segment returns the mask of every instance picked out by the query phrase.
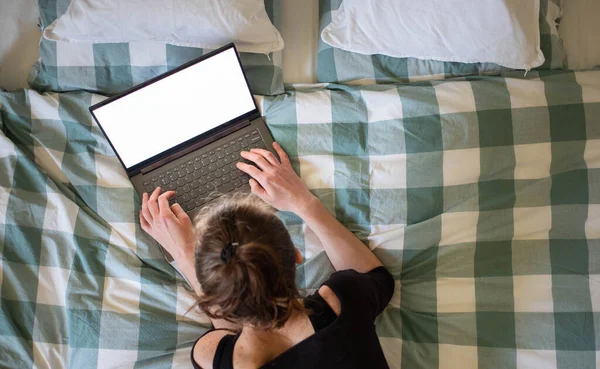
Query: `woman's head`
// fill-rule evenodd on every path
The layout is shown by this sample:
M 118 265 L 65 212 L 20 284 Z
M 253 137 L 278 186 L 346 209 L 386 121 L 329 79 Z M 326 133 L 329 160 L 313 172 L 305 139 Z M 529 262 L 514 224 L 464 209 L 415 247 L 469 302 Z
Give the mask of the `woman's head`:
M 297 252 L 286 228 L 270 207 L 254 196 L 250 195 L 228 197 L 215 205 L 204 209 L 197 217 L 196 226 L 197 242 L 195 258 L 196 274 L 204 295 L 199 300 L 199 307 L 213 319 L 222 319 L 266 329 L 281 327 L 294 311 L 303 309 L 298 299 L 299 293 L 295 283 L 295 265 L 298 260 Z

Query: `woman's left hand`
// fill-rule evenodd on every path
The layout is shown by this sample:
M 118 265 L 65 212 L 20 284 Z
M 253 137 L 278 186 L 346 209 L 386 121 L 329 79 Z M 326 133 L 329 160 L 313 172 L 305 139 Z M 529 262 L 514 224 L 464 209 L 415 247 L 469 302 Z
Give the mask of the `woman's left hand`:
M 178 203 L 170 206 L 168 200 L 175 195 L 175 191 L 168 191 L 161 194 L 160 187 L 155 189 L 150 196 L 146 193 L 143 194 L 142 203 L 142 207 L 140 211 L 140 221 L 142 229 L 151 235 L 165 250 L 171 254 L 176 261 L 194 257 L 195 237 L 193 226 L 189 217 Z

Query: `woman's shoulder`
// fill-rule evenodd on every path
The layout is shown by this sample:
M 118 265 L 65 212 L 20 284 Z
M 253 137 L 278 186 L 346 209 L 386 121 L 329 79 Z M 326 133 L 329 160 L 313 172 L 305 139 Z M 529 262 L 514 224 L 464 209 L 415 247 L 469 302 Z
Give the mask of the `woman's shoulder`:
M 217 329 L 209 332 L 202 336 L 196 343 L 192 352 L 192 356 L 195 363 L 202 369 L 212 369 L 215 355 L 219 344 L 224 337 L 230 335 L 235 335 L 236 332 L 226 329 Z
M 351 290 L 355 290 L 358 287 L 366 287 L 370 284 L 382 284 L 388 287 L 392 284 L 394 279 L 388 270 L 383 266 L 379 266 L 367 272 L 359 272 L 353 269 L 342 270 L 334 272 L 324 284 L 332 288 L 334 292 L 338 293 L 338 287 L 350 287 Z
M 393 277 L 385 267 L 380 266 L 366 273 L 362 273 L 352 269 L 335 272 L 331 276 L 323 285 L 329 287 L 333 294 L 337 296 L 340 304 L 342 313 L 363 316 L 373 319 L 382 312 L 389 302 L 394 291 L 395 286 L 395 282 Z
M 338 297 L 329 286 L 324 285 L 319 288 L 318 293 L 321 297 L 327 304 L 338 317 L 341 312 L 341 303 Z

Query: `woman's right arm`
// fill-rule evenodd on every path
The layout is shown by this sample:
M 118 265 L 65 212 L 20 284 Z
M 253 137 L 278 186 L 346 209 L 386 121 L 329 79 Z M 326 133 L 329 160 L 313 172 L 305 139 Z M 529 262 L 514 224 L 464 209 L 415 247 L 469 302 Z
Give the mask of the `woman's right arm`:
M 321 242 L 328 256 L 336 270 L 353 269 L 361 273 L 366 273 L 377 267 L 382 265 L 380 261 L 364 243 L 338 221 L 308 189 L 294 171 L 287 155 L 280 145 L 274 142 L 273 147 L 281 159 L 277 159 L 270 151 L 259 149 L 253 149 L 249 152 L 242 152 L 242 157 L 255 163 L 258 167 L 238 162 L 238 168 L 251 176 L 250 184 L 253 193 L 277 209 L 296 213 L 313 231 Z
M 321 242 L 328 256 L 336 270 L 353 269 L 361 273 L 366 273 L 377 267 L 382 266 L 380 261 L 369 248 L 335 218 L 315 196 L 297 215 L 301 217 L 306 224 L 312 229 Z

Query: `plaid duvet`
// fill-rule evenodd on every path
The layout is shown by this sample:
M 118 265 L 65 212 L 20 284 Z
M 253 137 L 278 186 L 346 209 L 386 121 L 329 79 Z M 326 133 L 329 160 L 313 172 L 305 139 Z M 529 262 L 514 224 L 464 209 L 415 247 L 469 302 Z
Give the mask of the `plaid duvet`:
M 460 76 L 477 75 L 490 75 L 499 74 L 510 69 L 491 63 L 472 63 L 444 62 L 411 58 L 395 58 L 383 55 L 364 55 L 335 48 L 323 42 L 320 35 L 324 28 L 331 23 L 332 17 L 340 6 L 343 0 L 319 0 L 319 47 L 317 61 L 317 78 L 319 82 L 347 83 L 358 84 L 409 82 L 425 80 L 438 80 Z M 560 4 L 561 0 L 540 0 L 540 46 L 546 59 L 545 64 L 535 69 L 561 69 L 566 68 L 566 53 L 558 33 L 557 24 L 561 13 Z
M 287 150 L 305 183 L 347 227 L 364 240 L 395 276 L 396 288 L 392 302 L 376 322 L 381 343 L 391 368 L 561 368 L 598 368 L 600 339 L 600 71 L 581 72 L 532 72 L 525 78 L 482 77 L 407 85 L 330 86 L 291 91 L 276 97 L 258 98 L 274 138 Z M 207 328 L 206 321 L 194 312 L 184 314 L 194 301 L 188 286 L 163 259 L 157 245 L 140 230 L 136 217 L 140 202 L 113 154 L 86 110 L 101 98 L 85 92 L 43 95 L 26 91 L 0 94 L 0 254 L 0 367 L 39 368 L 152 368 L 189 367 L 189 350 L 194 340 Z M 334 271 L 314 234 L 294 214 L 280 213 L 307 262 L 298 267 L 298 285 L 304 289 L 315 290 Z
M 58 92 L 84 90 L 105 94 L 116 94 L 179 66 L 210 51 L 206 49 L 179 46 L 155 42 L 103 43 L 72 43 L 51 41 L 42 37 L 40 44 L 40 58 L 30 71 L 28 81 L 31 87 L 39 91 L 53 91 Z M 276 52 L 268 55 L 263 54 L 241 53 L 240 57 L 252 92 L 258 94 L 267 95 L 283 93 L 282 52 Z M 40 12 L 41 27 L 45 28 L 66 11 L 72 0 L 38 0 Z M 280 0 L 265 0 L 265 7 L 272 22 L 280 30 Z

